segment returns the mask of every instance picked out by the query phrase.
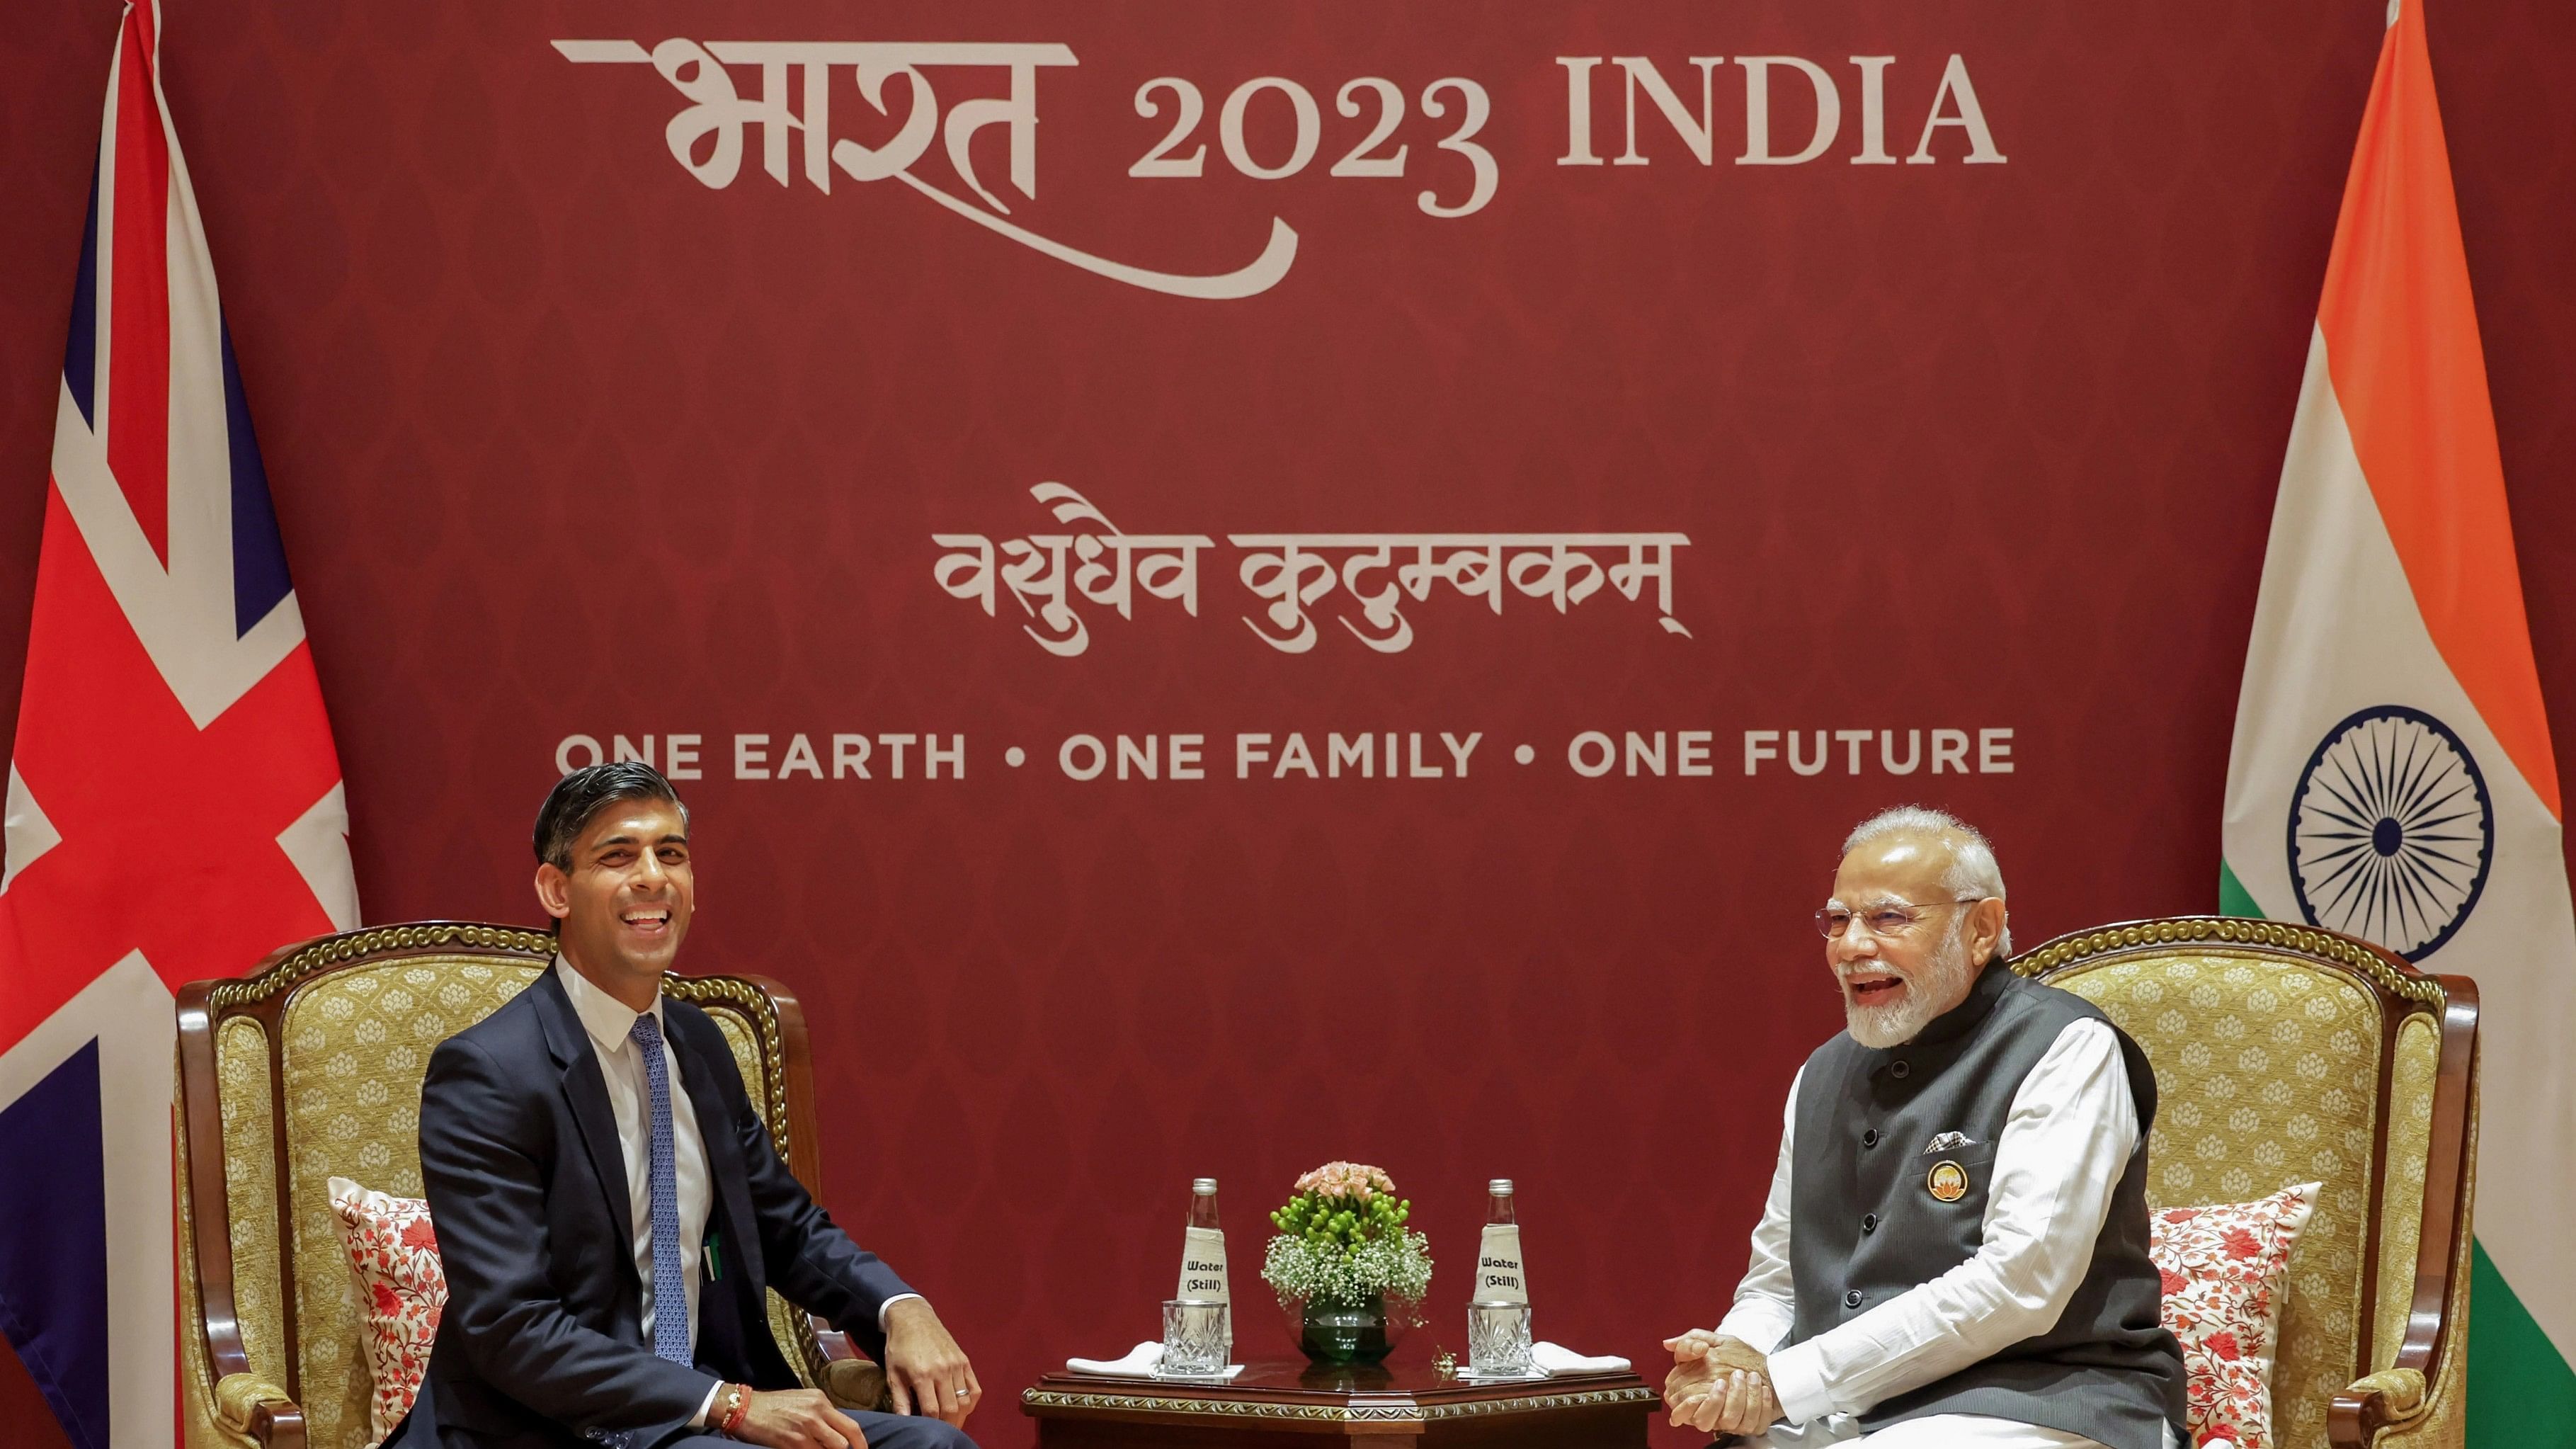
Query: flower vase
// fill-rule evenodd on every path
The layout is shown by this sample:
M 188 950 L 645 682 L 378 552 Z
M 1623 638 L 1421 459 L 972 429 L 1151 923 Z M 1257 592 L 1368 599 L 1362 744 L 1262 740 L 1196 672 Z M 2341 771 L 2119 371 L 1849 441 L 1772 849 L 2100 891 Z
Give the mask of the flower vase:
M 1299 1332 L 1299 1346 L 1311 1362 L 1319 1366 L 1372 1365 L 1384 1361 L 1400 1338 L 1407 1318 L 1401 1313 L 1390 1314 L 1384 1295 L 1373 1293 L 1356 1306 L 1299 1303 L 1293 1317 Z

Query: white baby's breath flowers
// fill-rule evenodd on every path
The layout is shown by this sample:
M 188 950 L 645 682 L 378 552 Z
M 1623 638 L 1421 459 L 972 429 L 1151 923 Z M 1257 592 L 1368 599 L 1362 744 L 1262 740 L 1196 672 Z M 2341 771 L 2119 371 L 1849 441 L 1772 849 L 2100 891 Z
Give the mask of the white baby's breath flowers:
M 1426 1238 L 1420 1231 L 1404 1230 L 1361 1242 L 1346 1256 L 1340 1249 L 1284 1234 L 1274 1236 L 1268 1244 L 1262 1274 L 1284 1303 L 1300 1302 L 1323 1308 L 1358 1308 L 1373 1295 L 1417 1304 L 1425 1297 L 1433 1269 Z

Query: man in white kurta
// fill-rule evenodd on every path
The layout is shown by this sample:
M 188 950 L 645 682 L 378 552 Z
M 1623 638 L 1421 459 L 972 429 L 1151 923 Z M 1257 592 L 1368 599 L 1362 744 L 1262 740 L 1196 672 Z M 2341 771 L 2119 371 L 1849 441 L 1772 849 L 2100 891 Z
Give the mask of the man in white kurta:
M 2076 998 L 2012 977 L 2000 874 L 1982 837 L 1949 817 L 1908 807 L 1855 830 L 1820 924 L 1851 1028 L 1819 1051 L 1792 1085 L 1778 1162 L 1745 1276 L 1721 1324 L 1667 1341 L 1677 1361 L 1665 1396 L 1677 1423 L 1803 1447 L 1865 1436 L 1889 1449 L 1936 1443 L 2035 1449 L 2157 1449 L 2180 1432 L 2180 1357 L 2158 1321 L 2158 1279 L 2145 1258 L 2143 1118 L 2152 1114 L 2153 1081 L 2133 1043 Z

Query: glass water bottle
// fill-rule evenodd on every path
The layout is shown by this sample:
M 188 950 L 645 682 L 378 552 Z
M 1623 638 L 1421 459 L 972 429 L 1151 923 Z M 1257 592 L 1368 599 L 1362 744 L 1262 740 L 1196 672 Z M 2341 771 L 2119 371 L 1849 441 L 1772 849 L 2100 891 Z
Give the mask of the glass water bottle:
M 1469 1359 L 1472 1372 L 1493 1377 L 1521 1377 L 1533 1373 L 1530 1313 L 1512 1180 L 1499 1178 L 1489 1181 L 1487 1215 L 1481 1238 L 1469 1311 Z
M 1213 1300 L 1225 1303 L 1224 1322 L 1225 1349 L 1230 1361 L 1232 1338 L 1231 1306 L 1225 1245 L 1219 1217 L 1217 1180 L 1211 1177 L 1194 1178 L 1185 1231 L 1185 1242 L 1178 1297 L 1182 1299 Z

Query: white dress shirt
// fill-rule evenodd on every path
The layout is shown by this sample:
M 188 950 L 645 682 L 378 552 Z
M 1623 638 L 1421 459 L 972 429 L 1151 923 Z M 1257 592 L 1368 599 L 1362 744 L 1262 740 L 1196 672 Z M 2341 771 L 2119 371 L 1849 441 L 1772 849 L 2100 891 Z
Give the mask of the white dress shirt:
M 584 977 L 559 953 L 553 967 L 598 1055 L 619 1137 L 630 1207 L 633 1256 L 641 1286 L 641 1326 L 645 1343 L 650 1344 L 656 1319 L 651 1222 L 649 1089 L 644 1058 L 630 1035 L 639 1014 Z M 701 1288 L 699 1268 L 712 1193 L 704 1139 L 666 1029 L 661 1036 L 672 1118 L 681 1272 L 691 1344 L 696 1344 Z M 879 1312 L 880 1328 L 893 1305 L 920 1294 L 901 1294 L 888 1299 Z M 693 1426 L 703 1426 L 718 1386 L 692 1419 Z M 662 999 L 658 993 L 651 1009 L 658 1027 L 664 1025 Z
M 2016 1092 L 1993 1158 L 1981 1245 L 1974 1257 L 1814 1338 L 1783 1348 L 1795 1321 L 1790 1257 L 1792 1164 L 1797 1082 L 1791 1086 L 1777 1165 L 1763 1216 L 1753 1234 L 1750 1266 L 1718 1331 L 1769 1355 L 1769 1378 L 1789 1424 L 1858 1414 L 1885 1400 L 1947 1376 L 2055 1325 L 2088 1270 L 2114 1191 L 2140 1135 L 2118 1039 L 2108 1024 L 2087 1018 L 2067 1025 Z M 1986 1445 L 2086 1445 L 2094 1442 L 2062 1431 L 1984 1416 L 1939 1415 L 1950 1435 Z
M 648 1083 L 642 1051 L 629 1035 L 640 1015 L 583 976 L 559 955 L 554 968 L 598 1056 L 620 1140 L 630 1212 L 632 1253 L 642 1288 L 642 1329 L 645 1342 L 651 1343 L 658 1308 L 654 1293 L 650 1165 L 651 1129 Z M 712 1198 L 704 1140 L 675 1054 L 665 1032 L 662 1041 L 672 1120 L 681 1273 L 690 1343 L 696 1342 L 700 1295 L 699 1266 Z M 663 1024 L 662 1002 L 658 994 L 651 1008 L 657 1028 Z

